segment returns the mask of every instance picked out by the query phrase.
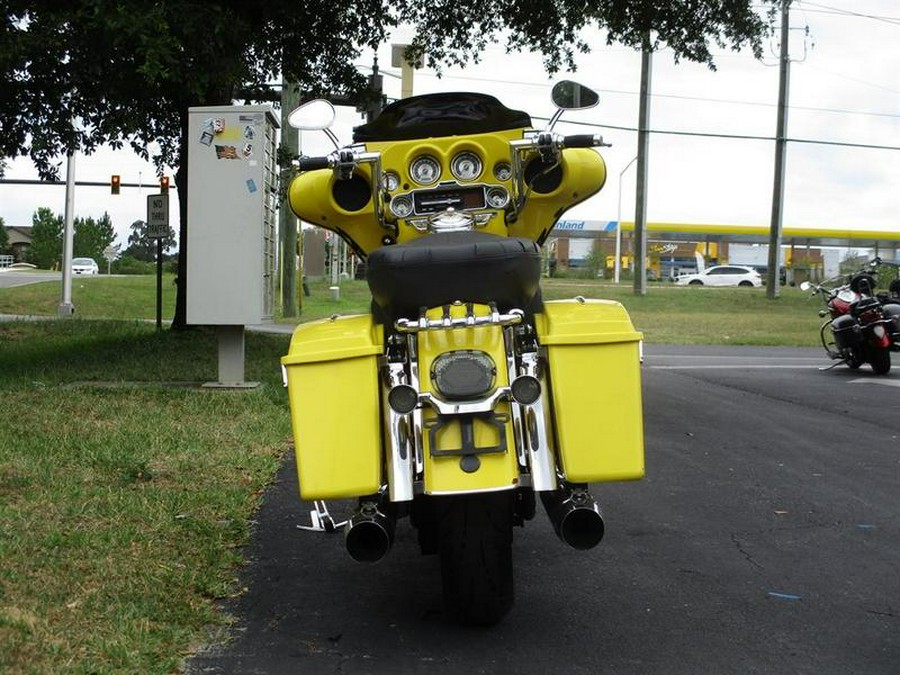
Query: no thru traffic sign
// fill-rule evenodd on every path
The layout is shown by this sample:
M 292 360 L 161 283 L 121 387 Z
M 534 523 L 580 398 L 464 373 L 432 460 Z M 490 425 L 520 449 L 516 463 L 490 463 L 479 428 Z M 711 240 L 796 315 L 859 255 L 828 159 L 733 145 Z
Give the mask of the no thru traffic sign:
M 169 236 L 169 203 L 167 194 L 156 194 L 147 196 L 147 213 L 148 237 L 153 238 L 165 238 Z

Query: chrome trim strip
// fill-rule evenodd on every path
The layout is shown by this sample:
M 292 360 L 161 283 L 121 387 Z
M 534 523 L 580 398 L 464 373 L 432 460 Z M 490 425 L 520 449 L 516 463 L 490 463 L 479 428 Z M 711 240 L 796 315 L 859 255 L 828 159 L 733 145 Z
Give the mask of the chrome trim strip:
M 517 309 L 513 309 L 507 314 L 501 314 L 495 311 L 488 315 L 476 315 L 469 313 L 466 317 L 450 318 L 444 316 L 439 319 L 431 320 L 423 316 L 416 320 L 401 318 L 395 322 L 394 327 L 399 333 L 414 333 L 427 330 L 441 330 L 489 325 L 507 326 L 522 323 L 524 316 L 524 311 Z
M 382 381 L 383 394 L 382 399 L 384 423 L 390 440 L 390 446 L 387 450 L 386 470 L 388 475 L 389 501 L 394 502 L 412 501 L 414 495 L 413 486 L 413 467 L 415 451 L 415 433 L 411 415 L 397 413 L 387 405 L 387 394 L 393 386 L 408 383 L 403 362 L 390 362 L 385 365 L 386 376 Z
M 547 414 L 544 407 L 547 389 L 547 382 L 540 372 L 538 354 L 534 352 L 526 352 L 521 355 L 521 375 L 530 375 L 538 379 L 541 384 L 541 394 L 535 402 L 529 405 L 513 404 L 523 409 L 523 422 L 522 433 L 531 470 L 533 488 L 536 492 L 557 490 L 556 463 L 549 439 L 547 424 Z
M 488 397 L 477 401 L 461 402 L 446 402 L 439 399 L 428 392 L 419 392 L 419 402 L 429 405 L 441 415 L 461 415 L 491 412 L 500 401 L 507 401 L 512 399 L 510 387 L 501 387 Z

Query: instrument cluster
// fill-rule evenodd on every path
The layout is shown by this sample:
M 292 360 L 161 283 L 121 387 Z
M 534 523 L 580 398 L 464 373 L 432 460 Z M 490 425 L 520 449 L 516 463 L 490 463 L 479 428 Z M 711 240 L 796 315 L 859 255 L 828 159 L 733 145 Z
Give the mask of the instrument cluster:
M 382 188 L 391 195 L 390 210 L 397 217 L 403 219 L 431 214 L 451 208 L 459 210 L 503 209 L 509 204 L 510 196 L 508 189 L 502 185 L 477 183 L 485 175 L 485 162 L 474 149 L 463 149 L 454 153 L 446 167 L 454 180 L 441 180 L 446 170 L 440 159 L 432 153 L 420 154 L 412 158 L 407 169 L 410 182 L 419 187 L 410 190 L 410 185 L 404 183 L 399 173 L 390 169 L 382 173 Z M 493 179 L 502 182 L 509 181 L 513 175 L 509 161 L 498 161 L 492 169 Z M 407 192 L 395 194 L 402 189 Z

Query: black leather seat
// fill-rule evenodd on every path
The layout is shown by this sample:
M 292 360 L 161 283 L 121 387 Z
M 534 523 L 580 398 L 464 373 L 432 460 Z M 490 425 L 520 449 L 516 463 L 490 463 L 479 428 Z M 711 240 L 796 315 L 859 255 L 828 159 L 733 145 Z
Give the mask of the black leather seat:
M 539 246 L 529 239 L 504 237 L 476 231 L 467 231 L 426 235 L 408 243 L 380 248 L 370 253 L 367 263 L 367 280 L 373 296 L 377 316 L 382 320 L 391 320 L 402 317 L 417 318 L 422 308 L 439 306 L 458 301 L 486 304 L 494 301 L 501 313 L 516 307 L 531 312 L 536 311 L 539 300 L 539 284 L 541 273 L 541 255 Z

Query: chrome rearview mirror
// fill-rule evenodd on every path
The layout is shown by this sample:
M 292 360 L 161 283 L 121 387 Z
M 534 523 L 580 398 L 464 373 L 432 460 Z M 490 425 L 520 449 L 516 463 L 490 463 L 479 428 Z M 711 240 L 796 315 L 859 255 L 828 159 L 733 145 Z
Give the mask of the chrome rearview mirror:
M 322 99 L 316 99 L 303 104 L 292 111 L 288 117 L 288 124 L 292 127 L 301 130 L 324 130 L 329 128 L 333 123 L 335 119 L 335 108 L 329 101 Z
M 577 110 L 590 108 L 596 106 L 599 102 L 599 96 L 595 91 L 576 82 L 568 80 L 563 80 L 554 85 L 552 89 L 551 96 L 552 101 L 556 107 L 562 110 Z
M 812 288 L 812 284 L 808 281 L 803 281 L 800 285 L 800 289 L 803 291 L 808 291 Z

